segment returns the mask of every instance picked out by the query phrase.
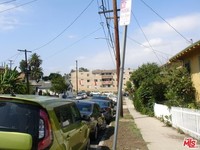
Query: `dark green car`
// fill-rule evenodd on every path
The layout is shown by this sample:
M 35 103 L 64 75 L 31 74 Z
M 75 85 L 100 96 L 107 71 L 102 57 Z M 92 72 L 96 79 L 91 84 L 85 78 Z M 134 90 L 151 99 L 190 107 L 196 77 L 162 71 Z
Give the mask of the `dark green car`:
M 0 149 L 21 150 L 40 150 L 44 149 L 57 150 L 82 150 L 89 149 L 90 144 L 90 140 L 89 136 L 90 130 L 87 125 L 87 124 L 82 121 L 80 113 L 75 103 L 70 101 L 53 97 L 49 97 L 32 95 L 20 95 L 14 96 L 4 95 L 0 95 Z
M 100 111 L 100 106 L 97 104 L 93 102 L 85 100 L 80 100 L 75 102 L 81 114 L 82 118 L 84 118 L 87 122 L 88 125 L 90 129 L 90 135 L 91 139 L 96 140 L 97 140 L 99 133 L 100 130 L 102 130 L 106 129 L 106 121 L 103 114 Z

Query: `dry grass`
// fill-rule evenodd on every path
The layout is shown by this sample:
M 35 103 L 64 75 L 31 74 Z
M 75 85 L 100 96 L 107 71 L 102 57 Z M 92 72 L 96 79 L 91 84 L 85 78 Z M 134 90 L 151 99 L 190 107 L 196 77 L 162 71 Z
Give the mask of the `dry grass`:
M 117 143 L 117 150 L 148 150 L 148 149 L 145 142 L 142 137 L 142 136 L 133 119 L 131 115 L 129 114 L 128 109 L 124 109 L 123 111 L 124 117 L 119 120 L 118 134 Z M 111 126 L 108 128 L 107 133 L 105 137 L 104 145 L 100 148 L 103 150 L 111 150 L 113 146 L 113 141 L 114 135 L 113 137 L 114 131 L 114 122 L 112 122 Z

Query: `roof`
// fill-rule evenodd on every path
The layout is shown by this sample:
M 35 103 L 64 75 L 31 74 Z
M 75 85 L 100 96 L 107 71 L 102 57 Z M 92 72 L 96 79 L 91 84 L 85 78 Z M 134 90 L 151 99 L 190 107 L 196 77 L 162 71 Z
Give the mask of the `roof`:
M 7 94 L 2 94 L 1 96 L 0 94 L 0 99 L 3 98 L 15 100 L 17 100 L 29 103 L 34 103 L 40 105 L 45 108 L 47 109 L 51 109 L 55 107 L 55 106 L 59 106 L 64 103 L 72 103 L 71 101 L 63 100 L 65 99 L 60 99 L 56 97 L 45 96 L 33 95 L 18 95 L 14 96 Z
M 180 52 L 171 58 L 170 57 L 169 62 L 172 62 L 182 58 L 186 55 L 190 53 L 200 49 L 200 40 L 192 44 L 186 48 L 184 49 Z
M 93 70 L 92 73 L 95 74 L 108 73 L 116 73 L 116 70 Z

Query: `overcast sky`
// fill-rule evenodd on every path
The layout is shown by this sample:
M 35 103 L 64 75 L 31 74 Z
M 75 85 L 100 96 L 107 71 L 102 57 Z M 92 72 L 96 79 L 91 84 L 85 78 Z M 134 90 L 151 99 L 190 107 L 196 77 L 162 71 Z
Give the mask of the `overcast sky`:
M 108 31 L 104 14 L 99 15 L 98 12 L 102 10 L 102 0 L 74 0 L 72 1 L 66 0 L 0 0 L 0 49 L 1 53 L 0 58 L 1 65 L 13 62 L 12 67 L 19 67 L 19 63 L 24 57 L 24 53 L 17 50 L 27 50 L 32 52 L 27 54 L 29 58 L 33 53 L 37 53 L 43 61 L 42 66 L 45 76 L 52 72 L 58 72 L 62 74 L 67 73 L 76 68 L 76 60 L 78 60 L 78 67 L 83 67 L 91 70 L 96 69 L 115 69 L 115 57 L 112 45 L 107 44 L 108 38 Z M 132 7 L 131 22 L 128 26 L 127 41 L 125 61 L 125 68 L 136 69 L 143 64 L 150 62 L 155 62 L 161 65 L 167 62 L 169 58 L 176 54 L 191 44 L 190 41 L 197 42 L 200 38 L 200 0 L 132 0 Z M 112 0 L 104 0 L 104 7 L 107 11 L 112 9 Z M 114 36 L 113 27 L 114 29 L 113 20 L 108 20 L 111 36 Z M 121 45 L 124 26 L 119 26 L 120 47 Z M 120 1 L 118 1 L 118 8 L 120 8 Z M 112 14 L 105 15 L 112 17 Z

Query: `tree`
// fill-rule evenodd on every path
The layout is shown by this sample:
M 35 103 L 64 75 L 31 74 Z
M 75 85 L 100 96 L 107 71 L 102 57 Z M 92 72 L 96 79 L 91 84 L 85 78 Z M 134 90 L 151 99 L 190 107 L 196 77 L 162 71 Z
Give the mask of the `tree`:
M 80 67 L 79 70 L 79 72 L 88 72 L 90 71 L 86 68 Z
M 43 75 L 42 68 L 40 67 L 42 63 L 42 59 L 41 61 L 40 56 L 35 53 L 34 53 L 29 60 L 29 67 L 31 71 L 30 74 L 30 79 L 35 80 L 37 82 L 39 82 Z
M 182 67 L 183 68 L 177 68 L 177 66 L 169 67 L 159 67 L 155 64 L 154 63 L 150 64 L 149 63 L 143 65 L 133 72 L 130 79 L 130 82 L 133 82 L 135 91 L 134 99 L 134 103 L 136 110 L 149 115 L 153 115 L 153 107 L 155 102 L 164 104 L 163 103 L 170 107 L 172 106 L 185 107 L 193 107 L 195 108 L 197 106 L 195 102 L 195 90 L 193 86 L 192 85 L 191 77 L 186 68 Z
M 50 73 L 49 78 L 49 80 L 52 80 L 56 78 L 62 78 L 62 75 L 58 73 Z
M 24 94 L 26 92 L 26 88 L 24 84 L 20 78 L 19 79 L 20 73 L 19 74 L 17 70 L 16 71 L 16 67 L 12 70 L 8 69 L 8 67 L 6 67 L 4 72 L 0 73 L 0 93 L 3 94 L 9 94 L 13 93 Z
M 195 103 L 195 89 L 192 84 L 191 77 L 186 68 L 184 67 L 180 68 L 173 67 L 169 68 L 168 68 L 167 72 L 165 75 L 167 88 L 166 89 L 165 96 L 167 100 L 166 103 L 169 107 L 173 106 L 186 107 L 191 103 Z
M 150 80 L 155 78 L 155 74 L 156 76 L 160 71 L 160 69 L 156 63 L 146 63 L 148 64 L 143 64 L 143 65 L 133 72 L 130 78 L 131 81 L 133 82 L 134 86 L 136 89 L 139 88 L 140 85 L 144 82 L 146 81 L 144 80 L 149 80 L 150 78 Z
M 20 63 L 20 67 L 19 67 L 21 71 L 22 72 L 26 74 L 26 72 L 27 70 L 30 75 L 30 79 L 32 80 L 36 80 L 34 81 L 39 82 L 43 75 L 42 68 L 41 69 L 42 59 L 41 61 L 40 56 L 35 53 L 32 55 L 31 56 L 28 61 L 28 68 L 26 68 L 26 61 L 24 60 L 23 59 Z
M 134 85 L 135 94 L 134 103 L 136 109 L 141 112 L 146 114 L 153 115 L 153 106 L 155 102 L 162 101 L 163 99 L 162 89 L 164 88 L 159 79 L 160 74 L 160 70 L 161 70 L 157 64 L 153 63 L 146 63 L 148 64 L 144 64 L 135 71 L 132 74 L 130 80 Z
M 52 85 L 51 90 L 52 91 L 59 94 L 61 93 L 65 93 L 69 88 L 69 84 L 65 81 L 65 78 L 61 76 L 62 75 L 55 73 L 54 75 L 52 72 L 51 77 L 51 81 Z
M 21 72 L 26 73 L 27 70 L 26 65 L 26 61 L 24 60 L 23 59 L 20 63 L 19 70 L 20 68 Z

